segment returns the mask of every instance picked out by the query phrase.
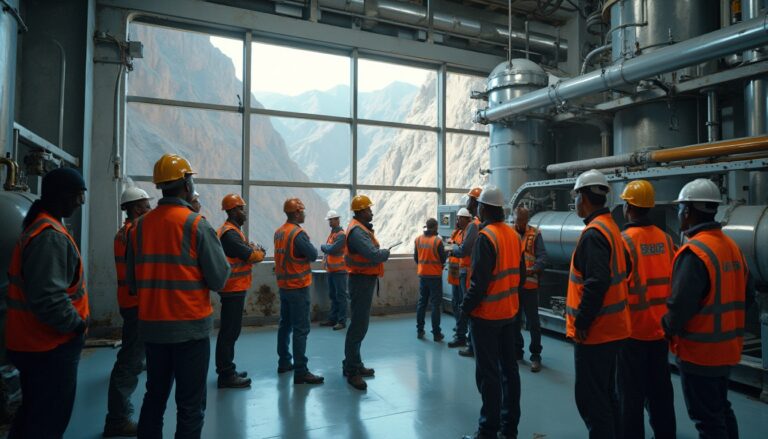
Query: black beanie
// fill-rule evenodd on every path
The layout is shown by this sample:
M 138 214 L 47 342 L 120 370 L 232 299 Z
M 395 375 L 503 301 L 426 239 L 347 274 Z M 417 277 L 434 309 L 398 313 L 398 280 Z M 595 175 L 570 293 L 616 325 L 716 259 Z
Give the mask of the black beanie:
M 52 199 L 75 194 L 86 189 L 85 181 L 79 172 L 72 168 L 58 168 L 51 171 L 44 176 L 42 180 L 42 199 Z

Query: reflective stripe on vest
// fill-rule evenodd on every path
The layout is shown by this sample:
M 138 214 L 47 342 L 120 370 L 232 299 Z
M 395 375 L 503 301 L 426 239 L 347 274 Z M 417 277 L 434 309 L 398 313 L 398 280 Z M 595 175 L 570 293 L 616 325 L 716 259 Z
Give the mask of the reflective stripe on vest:
M 661 324 L 661 319 L 666 312 L 666 301 L 670 293 L 670 280 L 674 255 L 671 237 L 654 225 L 638 227 L 631 227 L 622 232 L 622 237 L 626 248 L 631 254 L 633 270 L 630 277 L 628 292 L 628 301 L 631 319 L 632 338 L 640 340 L 660 340 L 664 338 L 664 334 Z
M 492 272 L 492 276 L 486 294 L 481 302 L 470 314 L 475 317 L 488 320 L 497 320 L 513 318 L 517 314 L 519 306 L 518 291 L 520 280 L 520 259 L 522 255 L 521 243 L 517 232 L 510 226 L 502 222 L 488 224 L 480 231 L 491 243 L 496 255 L 496 262 Z
M 735 365 L 740 362 L 743 342 L 745 290 L 748 273 L 746 262 L 740 250 L 733 240 L 720 230 L 703 230 L 697 234 L 677 252 L 676 258 L 687 249 L 693 252 L 705 265 L 708 271 L 710 288 L 698 313 L 687 322 L 682 335 L 674 338 L 671 346 L 672 350 L 683 361 L 705 366 Z
M 353 218 L 350 222 L 346 231 L 347 240 L 346 245 L 346 263 L 350 274 L 358 274 L 382 277 L 384 272 L 383 263 L 373 262 L 361 255 L 350 251 L 349 246 L 349 238 L 353 230 L 357 228 L 368 234 L 375 248 L 379 249 L 380 245 L 375 237 L 373 232 L 360 222 Z
M 252 266 L 254 265 L 234 256 L 234 258 L 227 256 L 227 260 L 232 268 L 231 273 L 225 285 L 220 291 L 221 293 L 246 291 L 251 287 L 252 279 Z M 223 235 L 229 231 L 234 231 L 245 245 L 248 244 L 246 238 L 241 229 L 241 228 L 226 220 L 223 225 L 219 228 L 217 234 L 220 240 Z
M 448 283 L 452 285 L 459 285 L 460 263 L 460 258 L 451 255 L 448 259 Z M 451 241 L 456 245 L 460 245 L 463 240 L 463 230 L 455 229 L 451 236 Z
M 345 262 L 346 244 L 342 246 L 341 254 L 336 255 L 326 254 L 324 258 L 324 267 L 327 272 L 347 272 L 347 267 Z M 330 233 L 326 241 L 326 245 L 332 245 L 336 240 L 339 235 L 343 236 L 346 241 L 346 236 L 343 229 Z
M 176 326 L 184 327 L 188 321 L 197 321 L 208 318 L 212 313 L 208 289 L 198 262 L 197 248 L 198 226 L 203 217 L 184 206 L 172 204 L 161 204 L 138 219 L 135 227 L 129 237 L 133 252 L 135 286 L 139 297 L 139 320 L 150 322 L 171 322 Z
M 52 350 L 75 337 L 74 333 L 62 333 L 50 326 L 40 321 L 30 309 L 24 292 L 25 284 L 22 274 L 23 258 L 24 251 L 32 240 L 45 230 L 50 228 L 64 235 L 75 250 L 78 258 L 78 267 L 75 277 L 65 291 L 73 307 L 80 317 L 85 320 L 89 315 L 89 301 L 83 271 L 82 260 L 77 244 L 60 221 L 46 213 L 42 212 L 24 231 L 14 247 L 8 271 L 9 281 L 7 299 L 8 306 L 5 331 L 6 346 L 10 350 L 25 352 L 43 352 Z M 47 261 L 34 261 L 43 264 Z
M 129 233 L 134 226 L 133 222 L 126 220 L 124 224 L 115 236 L 113 245 L 115 265 L 117 277 L 117 297 L 119 308 L 133 308 L 138 306 L 138 296 L 130 294 L 126 279 L 126 260 L 125 258 Z
M 294 244 L 295 238 L 304 231 L 300 226 L 292 223 L 286 222 L 274 233 L 275 255 L 275 272 L 279 288 L 286 289 L 296 289 L 308 287 L 312 282 L 310 262 L 303 258 L 297 257 L 294 252 Z
M 587 344 L 598 344 L 628 338 L 631 332 L 629 310 L 627 306 L 627 297 L 628 283 L 626 279 L 627 264 L 625 258 L 625 250 L 619 229 L 609 214 L 605 213 L 594 218 L 585 228 L 582 232 L 582 236 L 590 229 L 596 229 L 605 237 L 610 246 L 610 282 L 603 301 L 602 307 L 589 329 L 587 339 L 582 343 Z M 574 259 L 576 252 L 574 251 L 571 262 L 566 302 L 566 337 L 574 338 L 576 333 L 575 318 L 581 302 L 584 287 L 582 274 L 575 268 Z
M 538 230 L 535 227 L 528 225 L 522 239 L 523 251 L 523 255 L 525 262 L 526 268 L 530 270 L 534 266 L 536 261 L 535 250 L 535 242 L 538 234 Z M 530 275 L 526 275 L 525 283 L 523 288 L 528 289 L 537 289 L 539 284 L 538 274 L 532 274 Z
M 436 235 L 430 236 L 421 235 L 415 239 L 415 245 L 417 252 L 417 276 L 429 276 L 433 277 L 442 275 L 443 265 L 440 259 L 438 247 L 441 241 L 440 237 Z

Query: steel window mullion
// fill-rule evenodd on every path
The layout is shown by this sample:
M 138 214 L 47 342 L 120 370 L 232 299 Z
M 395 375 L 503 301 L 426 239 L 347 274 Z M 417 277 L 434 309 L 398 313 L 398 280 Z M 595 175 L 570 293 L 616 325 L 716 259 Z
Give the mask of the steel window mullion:
M 234 185 L 240 186 L 243 180 L 239 179 L 232 179 L 210 178 L 202 178 L 195 177 L 194 179 L 195 183 L 202 184 Z M 148 182 L 152 182 L 152 176 L 132 175 L 129 177 L 135 181 Z
M 280 117 L 293 118 L 313 120 L 329 122 L 345 123 L 347 124 L 351 122 L 351 118 L 325 115 L 294 112 L 278 110 L 274 110 L 255 108 L 251 107 L 249 110 L 252 114 L 265 115 L 265 116 Z
M 437 133 L 440 129 L 437 127 L 432 127 L 420 125 L 409 124 L 405 123 L 384 121 L 377 120 L 363 119 L 358 119 L 357 121 L 359 125 L 373 126 L 394 128 L 415 130 L 424 131 L 428 131 Z
M 240 107 L 227 105 L 206 103 L 201 103 L 168 99 L 129 95 L 130 96 L 126 96 L 126 102 L 133 103 L 140 103 L 176 107 L 219 111 L 232 112 L 241 113 Z
M 489 137 L 490 133 L 486 131 L 480 131 L 463 129 L 453 128 L 446 128 L 445 131 L 449 134 L 454 134 L 469 135 L 478 136 Z
M 351 82 L 350 109 L 351 120 L 350 124 L 351 142 L 351 157 L 350 178 L 351 188 L 350 197 L 354 197 L 357 193 L 358 175 L 358 110 L 358 61 L 359 57 L 357 49 L 353 49 L 351 56 L 350 69 Z
M 352 185 L 348 184 L 329 183 L 309 182 L 294 182 L 278 181 L 256 180 L 249 180 L 249 186 L 276 187 L 314 188 L 325 189 L 350 189 Z
M 243 133 L 242 138 L 242 162 L 241 167 L 242 171 L 241 180 L 241 194 L 247 206 L 250 206 L 250 188 L 249 184 L 250 176 L 250 132 L 251 84 L 252 36 L 250 32 L 245 32 L 244 38 L 243 81 L 243 98 L 242 129 Z M 244 232 L 247 239 L 249 235 L 249 227 L 246 227 Z
M 442 64 L 437 73 L 437 96 L 438 128 L 437 153 L 437 184 L 439 189 L 438 194 L 438 204 L 445 204 L 446 200 L 446 195 L 445 191 L 446 185 L 446 132 L 445 128 L 446 124 L 446 86 L 447 76 L 445 64 Z
M 435 187 L 426 187 L 404 186 L 381 185 L 365 184 L 360 184 L 356 186 L 358 189 L 367 190 L 381 191 L 404 192 L 426 192 L 424 193 L 432 192 L 439 193 L 439 188 Z

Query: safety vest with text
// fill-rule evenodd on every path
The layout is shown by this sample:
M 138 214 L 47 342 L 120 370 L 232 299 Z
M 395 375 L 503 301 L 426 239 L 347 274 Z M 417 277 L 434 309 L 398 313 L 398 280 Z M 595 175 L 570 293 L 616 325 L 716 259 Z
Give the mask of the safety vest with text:
M 231 257 L 227 256 L 227 260 L 232 268 L 231 273 L 224 287 L 218 292 L 225 293 L 246 291 L 250 288 L 252 281 L 252 270 L 253 264 L 236 257 Z M 226 220 L 217 232 L 219 239 L 230 230 L 235 232 L 243 242 L 247 244 L 246 238 L 240 227 Z
M 460 258 L 451 255 L 448 259 L 448 281 L 450 285 L 459 285 L 459 270 Z M 452 232 L 451 239 L 454 245 L 460 245 L 463 240 L 463 230 L 456 229 Z
M 480 303 L 470 314 L 475 317 L 487 320 L 496 320 L 509 319 L 515 317 L 519 308 L 518 290 L 520 282 L 520 259 L 522 255 L 521 243 L 517 232 L 504 222 L 497 222 L 486 225 L 479 233 L 484 236 L 491 242 L 496 256 L 496 262 L 492 272 L 492 276 L 486 294 Z
M 535 242 L 538 235 L 538 229 L 532 226 L 528 225 L 522 238 L 523 254 L 526 268 L 530 270 L 534 266 L 536 261 L 535 250 Z M 539 284 L 539 279 L 537 274 L 526 274 L 525 283 L 523 288 L 528 290 L 537 289 Z
M 442 240 L 438 235 L 427 236 L 422 234 L 415 239 L 415 245 L 417 252 L 417 275 L 427 277 L 438 277 L 442 275 L 443 265 L 439 255 L 439 246 Z
M 308 287 L 312 282 L 311 269 L 309 261 L 305 258 L 297 257 L 294 251 L 294 243 L 297 236 L 301 233 L 306 233 L 299 225 L 287 222 L 277 229 L 274 235 L 275 255 L 274 253 L 275 272 L 279 288 L 286 289 L 298 289 Z
M 358 274 L 382 277 L 384 272 L 384 267 L 383 263 L 379 263 L 373 262 L 361 255 L 350 251 L 349 246 L 349 238 L 353 230 L 357 228 L 368 234 L 375 248 L 380 248 L 380 244 L 376 239 L 373 232 L 362 223 L 353 218 L 350 222 L 346 231 L 347 240 L 346 247 L 346 263 L 350 274 Z
M 117 277 L 117 297 L 119 307 L 124 309 L 138 307 L 138 296 L 129 294 L 129 288 L 126 281 L 126 252 L 129 234 L 134 225 L 134 222 L 126 219 L 124 224 L 115 236 L 113 245 L 115 266 Z
M 337 272 L 347 272 L 347 267 L 345 261 L 346 245 L 343 245 L 341 254 L 336 255 L 326 254 L 324 261 L 325 270 L 332 273 Z M 338 231 L 332 232 L 329 235 L 326 242 L 327 245 L 331 245 L 337 240 L 338 236 L 346 237 L 343 229 L 339 229 Z

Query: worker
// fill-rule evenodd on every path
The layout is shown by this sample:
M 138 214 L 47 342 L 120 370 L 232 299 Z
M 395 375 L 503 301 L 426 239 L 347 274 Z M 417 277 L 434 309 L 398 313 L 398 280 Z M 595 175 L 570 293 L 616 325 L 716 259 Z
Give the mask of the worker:
M 309 287 L 312 281 L 310 263 L 317 259 L 317 250 L 311 243 L 308 235 L 301 226 L 305 219 L 305 206 L 299 198 L 291 198 L 284 201 L 283 210 L 286 215 L 286 222 L 274 233 L 275 257 L 275 271 L 280 297 L 280 318 L 277 336 L 278 374 L 293 370 L 293 384 L 320 384 L 324 382 L 324 377 L 310 373 L 307 366 L 308 360 L 305 354 L 307 338 L 310 331 L 310 306 Z M 292 355 L 289 349 L 289 338 L 293 332 Z
M 202 208 L 202 206 L 200 200 L 200 194 L 196 191 L 192 194 L 192 199 L 190 203 L 193 212 L 200 213 Z
M 417 338 L 424 338 L 425 315 L 427 304 L 431 303 L 431 320 L 433 339 L 437 343 L 444 339 L 440 326 L 442 303 L 442 272 L 447 257 L 442 240 L 438 233 L 438 224 L 436 218 L 428 218 L 423 233 L 414 240 L 414 260 L 417 265 L 417 274 L 419 278 L 419 297 L 417 305 Z
M 346 233 L 347 238 L 346 261 L 349 273 L 350 309 L 350 322 L 345 341 L 345 358 L 342 363 L 343 373 L 350 385 L 359 390 L 365 390 L 367 385 L 363 378 L 375 376 L 375 369 L 365 367 L 360 354 L 361 345 L 369 327 L 370 312 L 374 291 L 378 283 L 378 278 L 383 276 L 384 270 L 383 263 L 388 259 L 390 254 L 389 249 L 382 249 L 375 237 L 372 223 L 373 215 L 371 208 L 373 203 L 368 196 L 360 194 L 355 196 L 351 202 L 351 209 L 354 215 L 348 226 Z
M 520 307 L 522 312 L 518 314 L 516 337 L 516 357 L 519 361 L 524 357 L 524 340 L 522 334 L 523 316 L 530 334 L 530 340 L 529 347 L 531 364 L 530 368 L 531 372 L 536 373 L 542 369 L 541 359 L 542 346 L 541 341 L 541 328 L 538 310 L 539 306 L 538 295 L 539 277 L 547 264 L 547 255 L 541 235 L 538 229 L 529 225 L 530 214 L 527 208 L 523 206 L 518 206 L 515 211 L 514 227 L 521 241 L 526 269 L 524 274 L 525 282 L 519 296 Z
M 727 397 L 729 376 L 732 367 L 740 362 L 742 353 L 745 312 L 754 301 L 754 284 L 743 254 L 734 241 L 722 232 L 721 224 L 714 219 L 721 200 L 720 190 L 715 183 L 700 177 L 685 185 L 680 192 L 677 200 L 680 225 L 688 240 L 675 255 L 672 274 L 671 292 L 667 304 L 668 311 L 662 318 L 662 325 L 665 335 L 670 341 L 671 351 L 675 354 L 687 410 L 701 438 L 739 438 L 737 421 Z
M 466 346 L 467 342 L 467 318 L 462 318 L 460 307 L 463 300 L 463 288 L 460 283 L 460 259 L 452 250 L 448 260 L 449 266 L 448 277 L 448 281 L 452 286 L 452 308 L 455 320 L 455 334 L 453 340 L 448 343 L 448 348 L 461 347 Z M 462 244 L 464 237 L 464 232 L 467 226 L 472 219 L 472 216 L 466 208 L 463 207 L 458 210 L 456 217 L 456 226 L 451 237 L 452 249 Z
M 8 358 L 19 371 L 22 399 L 9 433 L 9 438 L 61 438 L 69 423 L 74 403 L 77 381 L 77 371 L 89 317 L 89 302 L 83 270 L 83 263 L 77 244 L 63 223 L 63 218 L 69 218 L 84 203 L 86 186 L 80 173 L 70 168 L 58 168 L 47 173 L 42 179 L 41 198 L 33 203 L 23 221 L 23 231 L 12 252 L 8 273 L 7 310 L 5 337 Z
M 627 304 L 627 273 L 631 271 L 631 260 L 623 246 L 621 234 L 608 209 L 605 205 L 610 188 L 604 175 L 596 170 L 589 170 L 581 174 L 576 180 L 574 188 L 576 212 L 586 225 L 578 241 L 572 256 L 566 302 L 566 335 L 574 341 L 575 378 L 575 397 L 578 410 L 589 431 L 589 438 L 613 438 L 619 436 L 619 409 L 616 394 L 616 370 L 617 356 L 623 342 L 630 334 L 630 319 Z
M 521 274 L 525 269 L 520 239 L 514 229 L 505 223 L 503 193 L 495 186 L 486 186 L 479 196 L 479 215 L 482 222 L 473 255 L 469 290 L 462 303 L 462 312 L 470 316 L 472 324 L 472 336 L 475 353 L 477 386 L 482 398 L 478 431 L 473 435 L 464 437 L 475 439 L 517 438 L 520 415 L 520 379 L 513 340 L 516 328 L 515 320 L 519 309 L 518 292 L 525 282 Z
M 222 200 L 222 210 L 226 212 L 227 219 L 218 230 L 217 234 L 231 269 L 231 273 L 224 287 L 219 292 L 221 306 L 220 319 L 220 326 L 216 342 L 215 361 L 218 378 L 217 383 L 218 388 L 245 388 L 250 386 L 251 380 L 245 371 L 237 371 L 234 361 L 235 344 L 241 332 L 243 311 L 246 293 L 251 286 L 253 264 L 263 261 L 266 251 L 259 245 L 249 243 L 241 230 L 248 217 L 245 201 L 237 194 L 231 193 L 224 196 Z
M 126 275 L 131 293 L 139 295 L 139 336 L 145 343 L 147 375 L 146 391 L 139 418 L 138 437 L 161 437 L 167 400 L 175 381 L 175 396 L 177 411 L 176 437 L 200 437 L 204 421 L 208 368 L 210 356 L 210 335 L 213 325 L 213 312 L 209 295 L 210 290 L 219 291 L 225 284 L 231 270 L 215 231 L 201 215 L 192 211 L 190 202 L 194 193 L 194 171 L 186 159 L 176 154 L 165 154 L 154 164 L 153 181 L 163 196 L 155 208 L 138 219 L 134 228 L 130 231 L 126 258 L 127 268 Z
M 340 330 L 346 328 L 348 302 L 347 289 L 347 269 L 345 261 L 346 235 L 340 224 L 340 215 L 334 210 L 329 210 L 325 218 L 328 222 L 331 230 L 325 244 L 321 245 L 321 250 L 325 255 L 323 260 L 328 280 L 329 297 L 331 304 L 330 312 L 327 320 L 319 325 L 330 327 L 334 330 Z
M 123 191 L 120 201 L 121 210 L 126 211 L 126 220 L 115 236 L 113 246 L 117 280 L 117 298 L 120 314 L 123 319 L 120 348 L 111 373 L 108 392 L 108 411 L 103 432 L 103 437 L 131 437 L 137 435 L 137 424 L 131 419 L 134 409 L 130 399 L 138 384 L 138 375 L 142 372 L 145 356 L 143 343 L 138 336 L 138 297 L 130 294 L 126 281 L 126 269 L 125 258 L 129 233 L 138 218 L 151 210 L 150 202 L 152 198 L 141 188 L 130 186 Z
M 460 284 L 464 296 L 466 296 L 469 287 L 470 271 L 472 260 L 473 250 L 478 234 L 480 223 L 478 216 L 478 198 L 482 192 L 482 187 L 475 187 L 467 193 L 468 198 L 466 208 L 472 216 L 472 218 L 465 228 L 462 243 L 454 248 L 453 255 L 460 257 Z M 474 357 L 471 334 L 466 339 L 466 348 L 459 351 L 459 355 L 467 357 Z M 461 323 L 466 326 L 469 334 L 471 331 L 471 324 L 467 315 L 461 314 L 465 321 Z
M 644 407 L 648 410 L 650 424 L 656 439 L 676 438 L 676 427 L 672 387 L 668 357 L 668 345 L 661 326 L 661 318 L 666 311 L 666 303 L 670 290 L 670 279 L 675 248 L 670 236 L 651 223 L 649 214 L 655 203 L 654 187 L 646 180 L 637 180 L 627 183 L 620 197 L 624 201 L 623 212 L 626 222 L 625 229 L 622 233 L 623 243 L 630 254 L 633 268 L 628 288 L 628 300 L 631 322 L 631 334 L 620 351 L 618 363 L 618 384 L 623 434 L 623 439 L 644 438 Z

